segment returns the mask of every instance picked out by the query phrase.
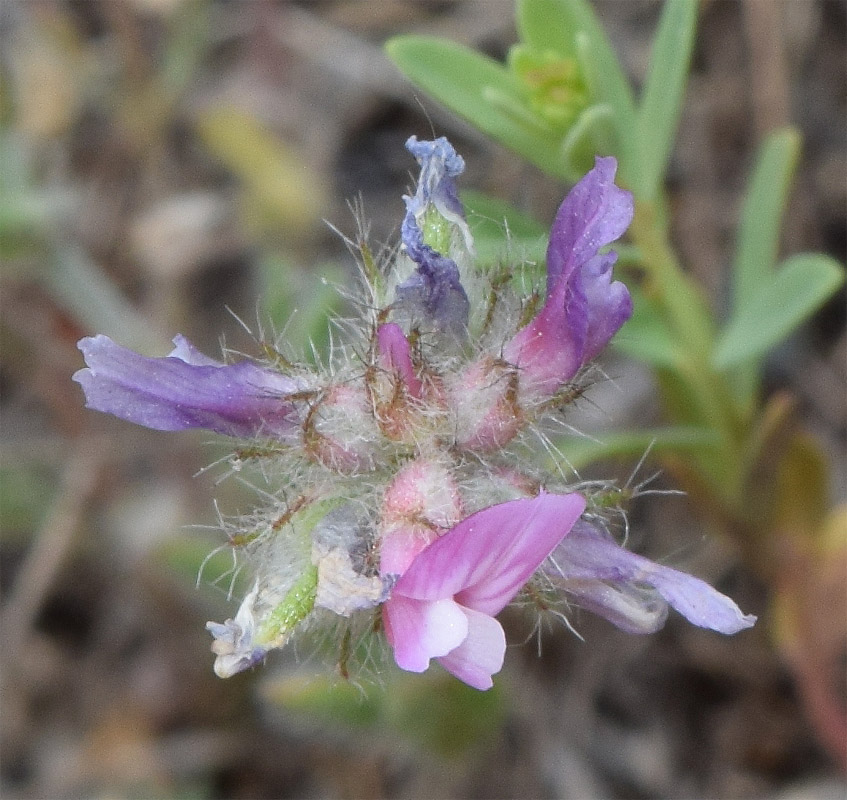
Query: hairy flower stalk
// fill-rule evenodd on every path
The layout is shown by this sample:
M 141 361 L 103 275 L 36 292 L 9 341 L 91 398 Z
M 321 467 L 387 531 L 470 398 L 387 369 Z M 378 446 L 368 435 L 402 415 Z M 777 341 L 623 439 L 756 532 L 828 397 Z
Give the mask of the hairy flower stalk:
M 167 358 L 144 358 L 99 335 L 79 342 L 88 367 L 75 374 L 90 407 L 151 428 L 168 431 L 199 427 L 246 440 L 233 459 L 260 462 L 264 476 L 285 476 L 265 493 L 269 503 L 232 526 L 228 541 L 252 572 L 251 587 L 232 620 L 209 624 L 217 674 L 226 677 L 252 666 L 299 635 L 324 629 L 342 634 L 337 664 L 346 676 L 350 660 L 374 638 L 387 642 L 400 668 L 421 673 L 434 659 L 463 682 L 480 689 L 489 688 L 505 657 L 505 635 L 496 615 L 516 598 L 545 608 L 570 602 L 597 612 L 629 632 L 652 632 L 663 625 L 670 604 L 695 624 L 730 634 L 754 624 L 733 602 L 699 580 L 625 551 L 605 530 L 601 503 L 590 490 L 569 488 L 564 471 L 547 472 L 533 460 L 534 443 L 559 425 L 565 405 L 582 390 L 586 364 L 597 355 L 632 313 L 629 292 L 611 277 L 616 254 L 604 249 L 624 234 L 634 214 L 631 195 L 614 185 L 615 159 L 602 157 L 563 201 L 551 229 L 545 292 L 524 298 L 511 278 L 523 267 L 477 270 L 472 239 L 454 184 L 465 164 L 445 138 L 419 142 L 413 137 L 406 145 L 422 167 L 416 193 L 406 198 L 401 249 L 392 262 L 377 268 L 366 245 L 361 243 L 363 318 L 348 323 L 349 336 L 324 370 L 280 358 L 287 368 L 247 361 L 225 364 L 201 355 L 181 336 Z

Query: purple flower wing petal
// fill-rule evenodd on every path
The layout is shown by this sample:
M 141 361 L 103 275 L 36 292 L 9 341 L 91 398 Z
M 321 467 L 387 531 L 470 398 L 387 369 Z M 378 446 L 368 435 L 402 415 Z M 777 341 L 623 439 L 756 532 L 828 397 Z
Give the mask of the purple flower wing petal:
M 468 618 L 468 633 L 464 641 L 445 656 L 438 658 L 439 663 L 452 674 L 467 684 L 479 690 L 487 690 L 493 686 L 492 675 L 500 671 L 504 660 L 506 644 L 503 628 L 495 618 L 481 612 L 466 608 L 462 609 Z
M 598 354 L 632 313 L 631 297 L 623 283 L 611 281 L 611 271 L 616 258 L 615 253 L 599 254 L 599 249 L 620 238 L 634 217 L 632 195 L 613 184 L 617 165 L 614 158 L 596 158 L 596 165 L 570 192 L 561 205 L 553 224 L 547 254 L 547 297 L 544 307 L 532 321 L 517 333 L 504 349 L 504 358 L 522 368 L 524 383 L 534 391 L 551 394 L 563 383 L 573 378 L 581 366 Z
M 88 407 L 153 429 L 169 431 L 202 428 L 233 436 L 280 433 L 290 428 L 292 408 L 284 397 L 299 388 L 296 381 L 248 362 L 224 366 L 203 356 L 180 336 L 175 341 L 174 355 L 164 358 L 148 358 L 120 346 L 104 335 L 82 339 L 78 344 L 88 366 L 72 376 L 84 389 Z
M 573 528 L 569 537 L 561 542 L 550 557 L 556 573 L 564 578 L 566 591 L 572 581 L 578 595 L 587 598 L 593 609 L 617 624 L 626 607 L 621 602 L 636 603 L 640 586 L 652 586 L 662 598 L 695 625 L 730 635 L 751 626 L 757 621 L 754 615 L 744 615 L 733 601 L 703 581 L 680 571 L 660 565 L 634 553 L 627 551 L 588 523 L 582 522 Z M 621 627 L 638 632 L 651 632 L 656 628 L 639 628 L 638 614 L 629 614 Z M 649 593 L 643 593 L 644 609 L 648 620 L 651 613 L 658 613 L 655 597 Z M 622 589 L 609 595 L 596 586 L 590 591 L 585 590 L 591 580 Z M 604 607 L 604 600 L 611 605 Z
M 603 617 L 620 629 L 631 634 L 647 634 L 654 633 L 664 627 L 668 614 L 668 604 L 654 589 L 627 584 L 612 585 L 601 580 L 574 580 L 567 583 L 566 590 L 569 595 L 577 600 L 579 607 Z
M 453 597 L 464 606 L 493 616 L 506 606 L 561 539 L 566 536 L 585 508 L 585 500 L 579 495 L 542 494 L 534 498 L 514 500 L 489 507 L 469 516 L 422 551 L 394 586 L 394 593 L 422 600 L 434 600 Z
M 174 348 L 168 356 L 177 358 L 189 364 L 197 366 L 214 366 L 219 367 L 224 366 L 224 363 L 207 356 L 197 349 L 187 338 L 179 333 L 173 340 Z
M 416 222 L 408 214 L 401 228 L 402 238 L 409 256 L 417 263 L 417 271 L 407 281 L 397 286 L 395 304 L 406 311 L 413 320 L 420 322 L 431 322 L 439 330 L 450 333 L 462 338 L 466 335 L 466 330 L 469 314 L 469 301 L 460 280 L 458 268 L 454 261 L 448 257 L 440 254 L 424 243 L 422 233 Z
M 428 668 L 431 658 L 443 656 L 460 645 L 468 635 L 468 618 L 462 608 L 451 599 L 444 599 L 431 602 L 417 600 L 393 594 L 383 607 L 388 640 L 392 647 L 397 665 L 406 671 L 423 672 Z
M 621 282 L 611 280 L 613 266 L 616 260 L 616 254 L 609 253 L 593 258 L 581 271 L 581 288 L 586 302 L 587 328 L 581 362 L 586 363 L 598 355 L 627 320 L 631 317 L 633 310 L 632 299 L 626 286 Z
M 612 157 L 597 157 L 593 168 L 577 183 L 564 199 L 553 222 L 547 253 L 548 295 L 552 293 L 561 280 L 569 281 L 571 274 L 596 256 L 600 248 L 620 238 L 632 221 L 634 210 L 632 195 L 613 184 L 618 162 Z

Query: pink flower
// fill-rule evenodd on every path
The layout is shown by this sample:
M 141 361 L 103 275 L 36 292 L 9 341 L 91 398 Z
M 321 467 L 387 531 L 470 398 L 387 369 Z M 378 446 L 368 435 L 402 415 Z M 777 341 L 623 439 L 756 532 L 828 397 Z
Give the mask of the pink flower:
M 397 665 L 408 671 L 424 672 L 434 657 L 458 679 L 478 689 L 488 689 L 493 685 L 492 676 L 501 669 L 505 652 L 505 635 L 499 622 L 494 618 L 512 599 L 578 520 L 585 507 L 585 500 L 579 494 L 541 494 L 534 498 L 514 500 L 488 507 L 469 516 L 423 550 L 396 583 L 382 615 Z

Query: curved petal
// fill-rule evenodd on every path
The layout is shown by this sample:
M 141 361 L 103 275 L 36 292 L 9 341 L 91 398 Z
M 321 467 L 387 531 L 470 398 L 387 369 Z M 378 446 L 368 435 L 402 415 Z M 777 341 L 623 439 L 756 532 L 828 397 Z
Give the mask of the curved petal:
M 642 612 L 655 608 L 656 598 L 652 593 L 645 593 L 640 587 L 651 586 L 663 599 L 695 625 L 730 635 L 753 625 L 756 620 L 754 615 L 744 615 L 733 601 L 703 581 L 680 571 L 660 565 L 619 546 L 607 535 L 588 523 L 581 522 L 572 529 L 570 536 L 559 544 L 551 556 L 551 573 L 563 579 L 563 588 L 568 592 L 573 585 L 578 596 L 587 597 L 592 609 L 617 625 L 621 619 L 621 599 L 625 597 L 628 602 L 635 602 L 640 592 L 643 599 Z M 628 613 L 619 627 L 636 632 L 651 632 L 657 628 L 638 629 L 638 613 Z M 603 585 L 616 590 L 611 593 L 603 591 Z
M 611 281 L 612 269 L 617 255 L 611 252 L 594 258 L 581 270 L 580 277 L 581 287 L 586 303 L 586 332 L 582 357 L 583 364 L 595 358 L 605 347 L 626 321 L 632 316 L 633 306 L 630 294 L 626 286 L 620 281 Z
M 247 362 L 225 366 L 202 355 L 184 337 L 176 337 L 173 355 L 163 358 L 148 358 L 118 345 L 104 335 L 83 338 L 78 344 L 88 366 L 72 376 L 83 387 L 88 407 L 153 429 L 169 431 L 202 428 L 233 436 L 270 435 L 288 430 L 292 424 L 292 406 L 284 400 L 286 396 L 300 388 L 295 380 Z
M 547 253 L 547 288 L 550 295 L 561 280 L 568 281 L 572 273 L 593 259 L 602 247 L 612 243 L 623 235 L 633 218 L 634 208 L 632 194 L 615 186 L 614 179 L 618 161 L 613 157 L 597 157 L 593 168 L 573 187 L 560 206 L 553 223 Z
M 639 586 L 629 583 L 613 584 L 598 580 L 573 580 L 566 583 L 565 589 L 569 596 L 575 598 L 579 607 L 603 617 L 620 629 L 630 634 L 647 634 L 654 633 L 664 627 L 668 614 L 668 603 L 652 588 Z
M 411 136 L 406 142 L 405 147 L 416 159 L 421 167 L 416 194 L 411 205 L 411 212 L 419 216 L 424 211 L 428 203 L 433 204 L 439 213 L 462 231 L 467 247 L 471 250 L 472 238 L 464 216 L 464 209 L 459 199 L 454 180 L 464 172 L 465 165 L 464 160 L 455 150 L 445 136 L 429 141 L 425 140 L 419 141 L 416 136 Z
M 486 614 L 467 608 L 462 609 L 468 618 L 468 633 L 464 641 L 445 656 L 438 658 L 439 663 L 449 672 L 467 684 L 479 690 L 487 690 L 493 686 L 492 675 L 500 671 L 504 660 L 506 644 L 503 628 L 496 619 Z
M 395 323 L 386 323 L 379 326 L 377 333 L 380 366 L 384 369 L 397 373 L 400 377 L 409 396 L 417 399 L 421 398 L 423 387 L 422 383 L 415 373 L 411 357 L 411 351 L 409 343 L 401 327 Z
M 466 518 L 420 553 L 395 585 L 394 594 L 431 601 L 455 596 L 462 605 L 492 615 L 498 613 L 515 595 L 562 538 L 566 536 L 585 508 L 585 499 L 576 494 L 560 495 L 542 494 L 534 498 L 514 500 L 488 507 Z
M 423 672 L 428 668 L 431 658 L 443 656 L 459 646 L 468 634 L 468 618 L 459 605 L 451 599 L 443 599 L 432 602 L 417 600 L 393 593 L 383 607 L 383 618 L 387 638 L 393 650 L 396 664 L 406 671 Z

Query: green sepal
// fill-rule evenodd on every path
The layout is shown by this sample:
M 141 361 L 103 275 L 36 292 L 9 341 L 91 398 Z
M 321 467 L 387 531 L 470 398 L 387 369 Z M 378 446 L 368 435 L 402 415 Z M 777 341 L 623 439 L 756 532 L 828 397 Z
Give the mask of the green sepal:
M 424 243 L 440 254 L 449 255 L 451 250 L 452 234 L 454 226 L 431 204 L 425 211 L 419 223 Z
M 258 629 L 254 638 L 254 645 L 271 648 L 283 646 L 297 625 L 304 620 L 313 609 L 317 595 L 318 571 L 316 566 L 309 564 L 301 575 L 288 591 L 281 602 L 267 615 Z

